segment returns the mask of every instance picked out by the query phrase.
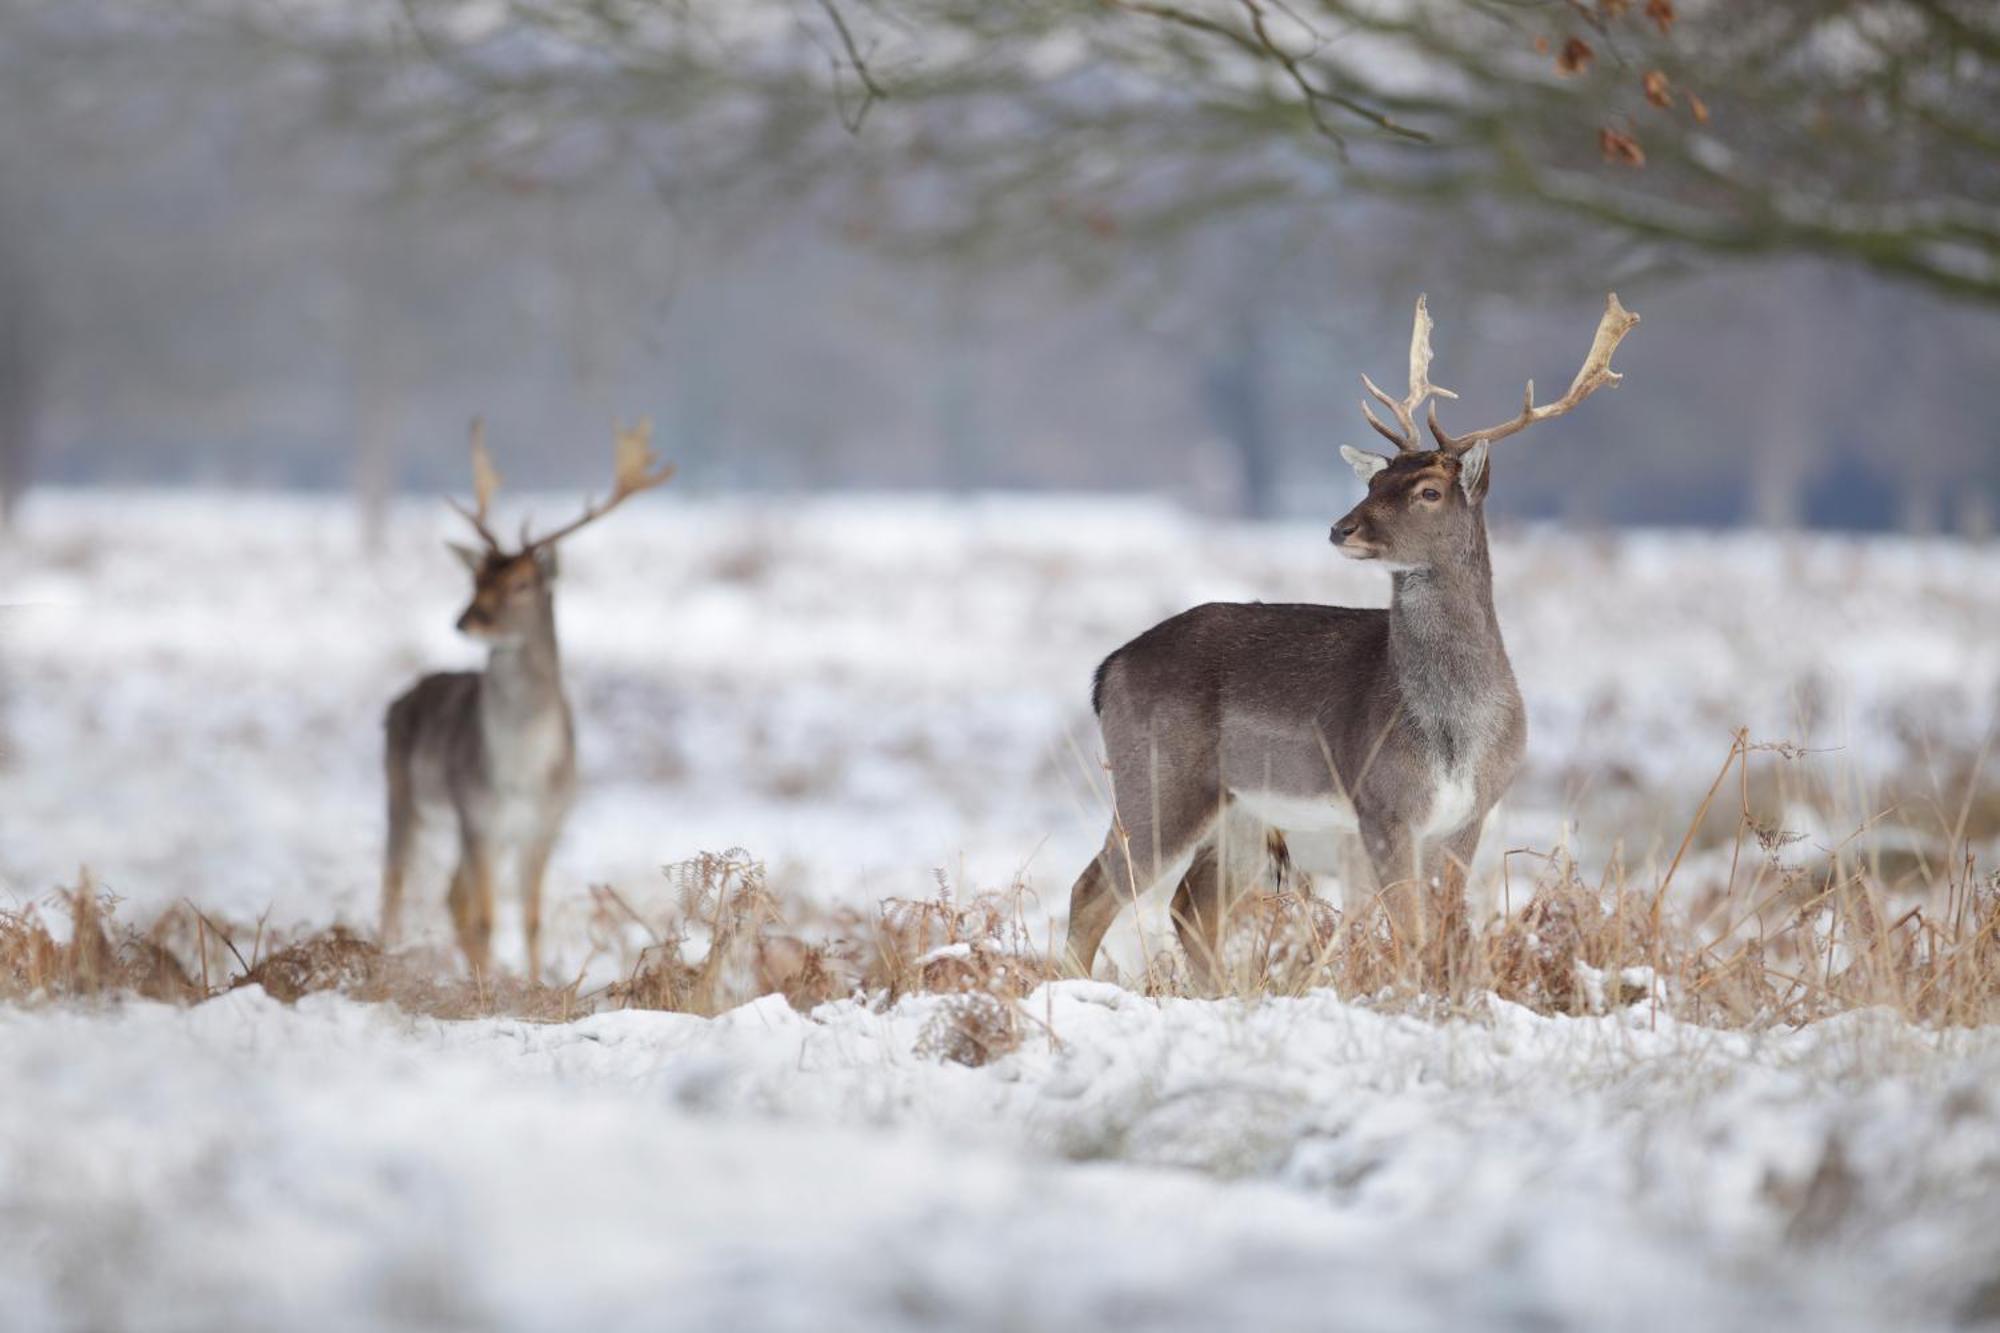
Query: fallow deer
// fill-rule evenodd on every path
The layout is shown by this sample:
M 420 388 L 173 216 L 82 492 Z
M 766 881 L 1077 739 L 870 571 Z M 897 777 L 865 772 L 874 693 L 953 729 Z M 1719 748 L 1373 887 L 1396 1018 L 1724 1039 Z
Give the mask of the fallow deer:
M 390 706 L 386 715 L 387 835 L 381 929 L 385 945 L 396 940 L 409 858 L 420 821 L 428 814 L 450 815 L 457 824 L 459 855 L 448 898 L 459 945 L 475 974 L 487 971 L 494 906 L 493 880 L 503 859 L 512 856 L 522 899 L 529 978 L 540 978 L 540 898 L 546 865 L 569 811 L 577 783 L 572 715 L 562 685 L 553 603 L 557 543 L 639 493 L 661 485 L 674 473 L 651 454 L 649 423 L 615 431 L 615 483 L 604 503 L 588 503 L 579 519 L 537 538 L 524 525 L 518 546 L 510 551 L 492 532 L 489 510 L 500 483 L 476 421 L 472 430 L 473 508 L 451 501 L 479 537 L 478 547 L 449 544 L 473 576 L 473 598 L 457 621 L 458 630 L 491 646 L 485 671 L 427 674 Z
M 1449 965 L 1432 944 L 1463 928 L 1463 885 L 1487 816 L 1515 776 L 1524 748 L 1527 720 L 1495 614 L 1484 510 L 1491 443 L 1567 411 L 1621 376 L 1609 368 L 1614 349 L 1638 321 L 1612 294 L 1584 363 L 1562 399 L 1537 407 L 1531 380 L 1520 413 L 1498 425 L 1454 436 L 1440 428 L 1434 401 L 1427 414 L 1435 448 L 1420 445 L 1415 416 L 1429 398 L 1457 396 L 1429 383 L 1431 321 L 1423 297 L 1416 302 L 1406 397 L 1396 400 L 1363 375 L 1364 386 L 1395 416 L 1393 429 L 1362 403 L 1368 423 L 1397 447 L 1393 457 L 1342 447 L 1341 454 L 1367 485 L 1366 497 L 1331 529 L 1332 545 L 1350 559 L 1377 561 L 1393 573 L 1393 595 L 1387 610 L 1259 603 L 1202 605 L 1161 623 L 1111 654 L 1097 670 L 1092 695 L 1108 759 L 1115 816 L 1103 847 L 1072 888 L 1067 944 L 1069 966 L 1087 975 L 1119 909 L 1158 886 L 1179 881 L 1170 906 L 1175 928 L 1198 981 L 1213 985 L 1231 895 L 1267 876 L 1287 840 L 1321 843 L 1327 834 L 1357 831 L 1396 935 L 1434 970 Z

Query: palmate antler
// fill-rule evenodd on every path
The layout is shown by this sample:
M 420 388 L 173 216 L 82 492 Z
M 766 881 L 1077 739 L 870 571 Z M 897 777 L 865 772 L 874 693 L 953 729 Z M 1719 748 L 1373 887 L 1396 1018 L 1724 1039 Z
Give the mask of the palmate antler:
M 1403 452 L 1422 452 L 1422 446 L 1418 442 L 1415 414 L 1428 396 L 1456 399 L 1457 394 L 1430 384 L 1427 376 L 1432 356 L 1430 341 L 1433 324 L 1428 313 L 1426 296 L 1420 295 L 1416 301 L 1409 359 L 1408 394 L 1403 400 L 1397 400 L 1379 387 L 1364 372 L 1362 379 L 1365 388 L 1394 414 L 1401 429 L 1397 432 L 1385 425 L 1364 400 L 1362 410 L 1370 425 Z
M 1534 403 L 1534 381 L 1527 381 L 1521 412 L 1513 418 L 1497 425 L 1454 436 L 1440 428 L 1434 403 L 1428 412 L 1428 426 L 1440 450 L 1453 454 L 1462 454 L 1480 442 L 1489 442 L 1510 436 L 1535 423 L 1566 414 L 1602 386 L 1617 384 L 1623 376 L 1609 368 L 1612 356 L 1622 339 L 1640 322 L 1640 317 L 1624 308 L 1615 293 L 1610 293 L 1588 355 L 1566 393 L 1554 402 L 1539 406 Z M 1421 299 L 1418 316 L 1423 323 Z
M 676 472 L 674 464 L 660 462 L 651 450 L 652 424 L 649 418 L 643 418 L 630 429 L 614 423 L 614 482 L 612 490 L 603 503 L 587 502 L 583 514 L 568 524 L 542 536 L 529 538 L 524 529 L 523 550 L 532 550 L 550 546 L 609 513 L 629 497 L 665 484 Z
M 630 429 L 614 423 L 614 479 L 612 491 L 602 503 L 588 502 L 581 517 L 542 536 L 532 536 L 524 523 L 518 554 L 525 554 L 551 546 L 612 511 L 630 497 L 664 484 L 675 474 L 674 464 L 661 464 L 651 449 L 652 425 L 650 419 L 643 419 Z M 483 421 L 476 418 L 471 427 L 471 442 L 474 506 L 469 509 L 454 498 L 450 503 L 473 527 L 489 551 L 497 555 L 505 554 L 504 547 L 488 526 L 490 504 L 502 481 L 485 446 Z

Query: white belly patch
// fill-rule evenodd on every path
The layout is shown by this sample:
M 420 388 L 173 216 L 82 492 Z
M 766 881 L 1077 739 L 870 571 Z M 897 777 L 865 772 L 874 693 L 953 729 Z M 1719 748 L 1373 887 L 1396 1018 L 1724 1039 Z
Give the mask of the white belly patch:
M 1270 826 L 1284 832 L 1313 833 L 1358 831 L 1358 820 L 1351 802 L 1331 794 L 1311 797 L 1282 793 L 1236 790 L 1231 794 L 1246 811 Z
M 1246 812 L 1283 833 L 1358 833 L 1358 820 L 1351 802 L 1334 795 L 1308 796 L 1264 791 L 1234 790 L 1231 794 Z M 1469 770 L 1456 773 L 1439 772 L 1435 777 L 1429 811 L 1417 831 L 1420 839 L 1426 840 L 1453 834 L 1466 826 L 1476 813 L 1476 787 Z

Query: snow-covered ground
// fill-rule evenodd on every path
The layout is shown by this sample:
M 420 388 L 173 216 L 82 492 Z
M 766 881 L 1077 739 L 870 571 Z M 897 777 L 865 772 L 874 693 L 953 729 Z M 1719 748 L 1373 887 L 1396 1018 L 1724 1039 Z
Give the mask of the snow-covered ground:
M 2000 1032 L 1924 1032 L 1870 1011 L 1787 1033 L 1720 1033 L 1676 1025 L 1644 1006 L 1595 1019 L 1545 1018 L 1496 1003 L 1482 1019 L 1436 1023 L 1318 996 L 1256 1004 L 1147 999 L 1104 983 L 1062 983 L 1029 996 L 1023 1047 L 978 1070 L 922 1054 L 943 1000 L 916 996 L 885 1013 L 845 1000 L 800 1016 L 772 997 L 717 1018 L 610 1012 L 567 1024 L 442 1023 L 323 994 L 285 1008 L 253 987 L 184 1011 L 146 1004 L 0 1010 L 0 1329 L 829 1328 L 1944 1329 L 2000 1314 Z M 639 502 L 566 550 L 560 616 L 585 789 L 550 878 L 553 947 L 565 967 L 583 956 L 594 882 L 647 910 L 669 896 L 660 865 L 738 845 L 767 860 L 784 898 L 831 905 L 1025 880 L 1050 920 L 1104 828 L 1087 678 L 1099 657 L 1161 616 L 1210 598 L 1383 602 L 1382 575 L 1333 560 L 1320 526 L 1220 527 L 1141 502 L 887 499 Z M 229 920 L 373 928 L 382 706 L 417 672 L 476 660 L 449 629 L 465 594 L 439 506 L 399 510 L 384 558 L 361 558 L 347 513 L 331 503 L 237 497 L 37 495 L 22 535 L 0 553 L 0 902 L 31 903 L 86 864 L 137 922 L 186 898 Z M 1859 796 L 1893 775 L 1976 760 L 2000 712 L 2000 551 L 1934 543 L 1521 531 L 1496 542 L 1500 612 L 1534 724 L 1530 761 L 1487 851 L 1556 842 L 1638 866 L 1670 854 L 1739 725 L 1814 747 Z
M 1148 1000 L 1104 983 L 1065 983 L 1028 999 L 1043 1024 L 1017 1054 L 975 1070 L 912 1054 L 937 999 L 912 999 L 885 1015 L 845 1002 L 802 1017 L 775 996 L 715 1020 L 633 1011 L 549 1026 L 493 1021 L 442 1025 L 322 996 L 288 1009 L 250 989 L 184 1012 L 141 1004 L 106 1013 L 0 1011 L 0 1306 L 7 1329 L 808 1329 L 1921 1330 L 2000 1314 L 2000 1035 L 1916 1033 L 1877 1013 L 1857 1013 L 1793 1034 L 1753 1037 L 1650 1026 L 1644 1008 L 1601 1020 L 1546 1019 L 1502 1007 L 1483 1023 L 1436 1025 L 1314 997 L 1256 1005 Z

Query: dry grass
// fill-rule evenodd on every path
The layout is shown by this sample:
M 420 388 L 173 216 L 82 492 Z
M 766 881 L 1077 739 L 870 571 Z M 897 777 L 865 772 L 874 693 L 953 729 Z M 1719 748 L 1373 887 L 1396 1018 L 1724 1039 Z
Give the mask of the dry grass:
M 1615 860 L 1600 881 L 1587 883 L 1567 853 L 1509 853 L 1509 869 L 1525 858 L 1537 867 L 1524 903 L 1500 913 L 1477 932 L 1452 922 L 1426 947 L 1398 938 L 1381 911 L 1349 915 L 1286 884 L 1247 893 L 1237 902 L 1221 962 L 1225 991 L 1249 998 L 1323 988 L 1378 1003 L 1471 1008 L 1489 994 L 1543 1013 L 1584 1014 L 1639 1003 L 1691 1022 L 1718 1027 L 1795 1026 L 1861 1007 L 1886 1007 L 1922 1024 L 1970 1026 L 2000 1021 L 2000 873 L 1981 870 L 1966 831 L 1983 795 L 1933 799 L 1925 816 L 1941 823 L 1938 836 L 1895 859 L 1864 834 L 1897 805 L 1881 806 L 1853 826 L 1862 832 L 1828 845 L 1785 827 L 1780 817 L 1796 813 L 1825 823 L 1847 793 L 1815 786 L 1804 751 L 1738 736 L 1671 858 L 1647 879 Z M 1143 983 L 1150 992 L 1185 993 L 1185 969 L 1174 953 L 1150 960 Z M 1731 835 L 1708 850 L 1705 870 L 1690 871 L 1690 853 L 1720 816 L 1731 821 Z
M 1477 1012 L 1491 996 L 1546 1014 L 1594 1014 L 1632 1005 L 1715 1028 L 1796 1026 L 1862 1007 L 1886 1007 L 1925 1025 L 1977 1025 L 2000 1021 L 2000 873 L 1981 869 L 1976 852 L 1992 790 L 1979 784 L 1984 754 L 1954 770 L 1965 785 L 1901 783 L 1887 798 L 1813 778 L 1809 755 L 1739 735 L 1669 858 L 1642 875 L 1615 859 L 1599 881 L 1587 882 L 1567 852 L 1509 852 L 1503 861 L 1504 909 L 1476 931 L 1461 918 L 1423 947 L 1398 937 L 1381 911 L 1342 912 L 1293 875 L 1239 894 L 1226 933 L 1217 991 L 1249 1000 L 1327 989 L 1372 1006 L 1428 1013 Z M 595 956 L 616 958 L 620 980 L 598 990 L 462 975 L 444 951 L 383 952 L 375 942 L 338 927 L 289 941 L 271 940 L 264 927 L 221 924 L 187 904 L 139 931 L 116 923 L 112 903 L 85 880 L 54 898 L 70 916 L 68 939 L 56 939 L 37 909 L 0 914 L 0 1000 L 25 1004 L 124 994 L 187 1004 L 251 983 L 286 1003 L 323 990 L 447 1019 L 502 1014 L 553 1022 L 616 1006 L 715 1015 L 761 995 L 780 994 L 801 1011 L 846 996 L 886 1008 L 907 995 L 945 996 L 917 1043 L 926 1056 L 979 1066 L 1015 1048 L 1035 1021 L 1020 1002 L 1056 972 L 1046 946 L 1032 935 L 1024 887 L 960 897 L 942 877 L 931 898 L 886 900 L 875 909 L 794 918 L 769 887 L 762 864 L 738 849 L 667 868 L 677 905 L 664 919 L 647 920 L 608 886 L 593 890 Z M 1195 994 L 1178 950 L 1161 949 L 1130 984 L 1157 997 Z M 1795 816 L 1825 824 L 1858 810 L 1854 836 L 1829 843 L 1785 826 Z M 1877 837 L 1896 813 L 1901 834 L 1931 825 L 1929 839 Z
M 764 867 L 739 849 L 718 855 L 706 855 L 667 869 L 678 890 L 678 912 L 667 922 L 649 923 L 609 888 L 596 889 L 599 947 L 608 947 L 620 923 L 636 924 L 650 937 L 622 979 L 602 993 L 609 1005 L 712 1015 L 764 994 L 782 994 L 801 1011 L 845 995 L 862 996 L 885 1008 L 909 993 L 950 996 L 919 1040 L 920 1052 L 970 1065 L 983 1064 L 1020 1044 L 1019 1001 L 1053 973 L 1029 941 L 1020 888 L 958 902 L 942 877 L 932 899 L 884 901 L 872 917 L 841 912 L 803 929 L 788 920 L 767 884 Z

